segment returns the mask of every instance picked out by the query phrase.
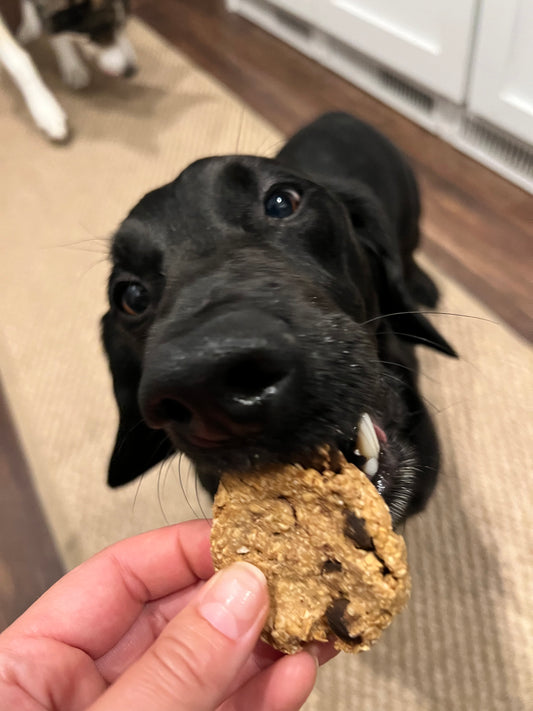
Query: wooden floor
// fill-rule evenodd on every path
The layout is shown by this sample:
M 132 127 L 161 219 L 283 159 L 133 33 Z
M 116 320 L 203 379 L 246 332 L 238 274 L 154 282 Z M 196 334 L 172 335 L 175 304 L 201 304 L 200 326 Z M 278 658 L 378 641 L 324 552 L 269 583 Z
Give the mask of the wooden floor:
M 495 311 L 499 317 L 525 336 L 532 338 L 530 275 L 533 261 L 533 198 L 460 153 L 387 107 L 241 18 L 225 12 L 222 0 L 133 0 L 136 13 L 180 50 L 226 85 L 283 133 L 290 134 L 323 111 L 334 109 L 348 110 L 373 123 L 407 153 L 417 172 L 423 190 L 425 251 L 443 270 L 464 285 Z M 27 466 L 0 389 L 0 629 L 18 614 L 61 574 L 62 568 L 31 484 Z
M 62 574 L 63 568 L 52 540 L 32 483 L 28 468 L 0 382 L 0 631 L 25 609 Z

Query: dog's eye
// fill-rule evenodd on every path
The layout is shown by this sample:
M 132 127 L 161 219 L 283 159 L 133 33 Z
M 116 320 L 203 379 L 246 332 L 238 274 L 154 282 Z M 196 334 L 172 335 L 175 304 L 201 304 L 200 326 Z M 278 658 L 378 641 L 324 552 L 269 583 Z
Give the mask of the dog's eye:
M 138 316 L 144 314 L 150 303 L 150 296 L 148 291 L 140 282 L 125 282 L 118 285 L 115 291 L 114 298 L 116 305 L 125 313 L 132 316 Z
M 301 201 L 301 197 L 293 188 L 274 188 L 266 198 L 264 203 L 265 213 L 267 216 L 280 219 L 288 217 L 296 211 Z

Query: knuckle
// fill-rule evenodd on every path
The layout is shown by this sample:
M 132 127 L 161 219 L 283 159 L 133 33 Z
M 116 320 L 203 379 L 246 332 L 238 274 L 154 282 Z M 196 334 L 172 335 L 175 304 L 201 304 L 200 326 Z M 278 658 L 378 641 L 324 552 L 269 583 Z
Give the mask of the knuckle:
M 195 649 L 185 637 L 177 638 L 170 634 L 162 634 L 151 650 L 157 671 L 158 682 L 175 693 L 176 689 L 188 689 L 204 688 L 209 681 L 209 675 L 205 673 L 206 661 L 210 655 L 204 655 L 202 649 Z

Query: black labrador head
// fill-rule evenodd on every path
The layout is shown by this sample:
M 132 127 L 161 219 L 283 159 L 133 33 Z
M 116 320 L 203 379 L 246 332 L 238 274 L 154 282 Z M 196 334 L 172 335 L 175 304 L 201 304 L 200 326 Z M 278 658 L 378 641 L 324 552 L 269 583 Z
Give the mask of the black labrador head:
M 433 428 L 416 387 L 416 362 L 411 341 L 420 340 L 452 354 L 451 349 L 418 312 L 402 280 L 400 258 L 391 253 L 377 260 L 375 247 L 387 226 L 375 201 L 358 200 L 360 215 L 336 193 L 271 159 L 231 156 L 203 159 L 189 166 L 175 181 L 146 195 L 127 217 L 114 237 L 109 292 L 110 310 L 103 318 L 103 337 L 110 364 L 120 415 L 119 430 L 109 469 L 109 485 L 116 486 L 128 482 L 178 449 L 190 457 L 204 486 L 213 494 L 222 472 L 274 461 L 287 462 L 325 442 L 335 444 L 370 476 L 390 506 L 395 522 L 420 509 L 432 490 L 438 466 L 438 447 Z M 395 312 L 408 312 L 397 325 L 382 313 L 384 307 Z

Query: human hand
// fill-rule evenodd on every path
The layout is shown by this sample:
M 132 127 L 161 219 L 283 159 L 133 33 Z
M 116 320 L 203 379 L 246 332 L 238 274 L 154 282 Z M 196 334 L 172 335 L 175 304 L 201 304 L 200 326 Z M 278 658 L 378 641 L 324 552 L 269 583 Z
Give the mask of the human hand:
M 268 611 L 268 597 L 264 575 L 254 567 L 240 562 L 213 576 L 209 546 L 210 523 L 206 521 L 193 521 L 142 534 L 111 546 L 66 575 L 0 635 L 0 707 L 28 711 L 55 709 L 59 711 L 117 711 L 168 711 L 297 711 L 311 692 L 316 676 L 316 661 L 324 662 L 335 654 L 328 645 L 318 645 L 292 656 L 283 656 L 258 639 Z

